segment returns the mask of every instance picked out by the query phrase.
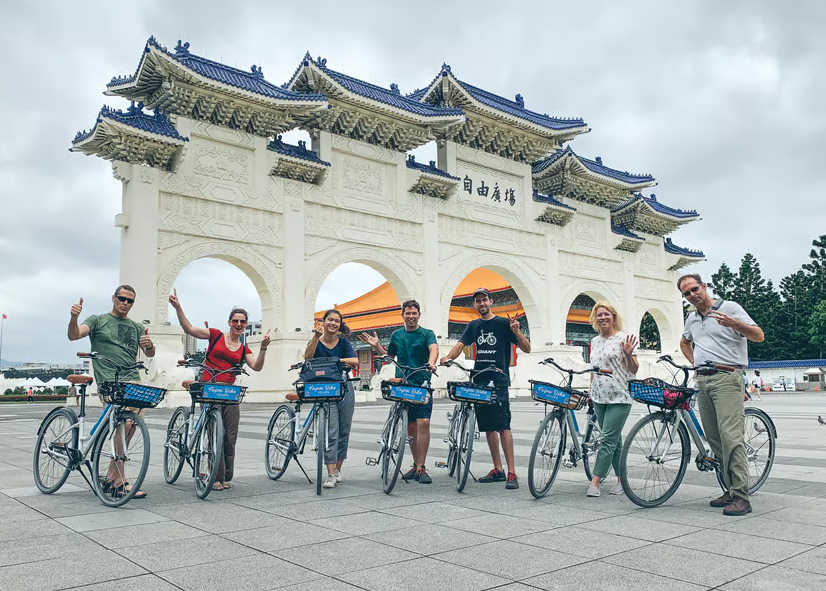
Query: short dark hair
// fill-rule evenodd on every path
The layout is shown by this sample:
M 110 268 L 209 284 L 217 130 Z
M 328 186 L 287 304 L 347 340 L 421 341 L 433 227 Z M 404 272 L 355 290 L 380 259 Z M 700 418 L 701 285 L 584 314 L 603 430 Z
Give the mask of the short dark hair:
M 239 307 L 234 307 L 231 311 L 228 319 L 230 320 L 237 314 L 242 314 L 245 316 L 245 320 L 248 320 L 248 315 L 247 311 Z
M 406 309 L 411 307 L 417 309 L 417 311 L 421 312 L 421 308 L 419 303 L 416 300 L 412 299 L 404 302 L 401 307 L 403 314 Z
M 687 274 L 680 277 L 677 281 L 677 287 L 679 291 L 681 284 L 684 280 L 690 279 L 694 279 L 698 284 L 702 285 L 703 281 L 700 275 L 696 273 Z
M 121 290 L 125 290 L 131 292 L 136 295 L 136 291 L 135 290 L 132 286 L 125 284 L 124 284 L 117 287 L 114 293 L 114 295 L 116 298 Z

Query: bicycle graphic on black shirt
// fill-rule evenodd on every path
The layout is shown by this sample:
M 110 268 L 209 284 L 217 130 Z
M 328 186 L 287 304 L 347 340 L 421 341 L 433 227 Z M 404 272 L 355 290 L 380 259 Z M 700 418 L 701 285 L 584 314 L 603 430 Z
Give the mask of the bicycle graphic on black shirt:
M 486 344 L 492 346 L 496 344 L 497 340 L 493 333 L 494 332 L 490 332 L 486 333 L 481 329 L 479 338 L 477 340 L 478 345 L 482 345 Z

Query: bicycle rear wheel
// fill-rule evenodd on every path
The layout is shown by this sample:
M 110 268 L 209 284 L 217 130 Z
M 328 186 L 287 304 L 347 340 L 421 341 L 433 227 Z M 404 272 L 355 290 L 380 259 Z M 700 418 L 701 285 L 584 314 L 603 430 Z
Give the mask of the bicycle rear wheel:
M 203 500 L 209 495 L 215 482 L 223 453 L 224 427 L 221 415 L 217 409 L 211 408 L 205 413 L 203 427 L 195 442 L 194 483 L 196 495 Z
M 110 419 L 105 419 L 99 428 L 101 433 L 96 440 L 92 454 L 93 484 L 96 494 L 105 505 L 112 507 L 122 506 L 134 497 L 140 488 L 145 477 L 149 464 L 150 451 L 149 432 L 140 416 L 130 411 L 115 411 L 114 427 L 110 431 Z
M 317 404 L 315 408 L 315 427 L 314 425 L 315 441 L 317 446 L 316 453 L 317 468 L 316 489 L 317 496 L 322 494 L 323 478 L 326 471 L 325 461 L 325 452 L 327 447 L 329 411 L 325 404 Z
M 295 413 L 289 405 L 282 405 L 276 409 L 269 422 L 265 447 L 265 467 L 268 477 L 273 480 L 279 479 L 285 472 L 292 456 L 295 428 Z
M 624 492 L 629 499 L 640 507 L 649 508 L 659 506 L 670 498 L 676 491 L 684 477 L 691 451 L 688 433 L 684 424 L 680 422 L 678 428 L 665 412 L 659 411 L 648 415 L 634 425 L 628 435 L 622 449 L 620 469 L 620 478 Z
M 776 448 L 776 437 L 774 425 L 767 413 L 757 408 L 745 408 L 745 445 L 748 464 L 749 494 L 754 494 L 766 481 L 773 466 Z M 720 471 L 716 471 L 718 482 L 725 492 L 727 488 Z
M 563 416 L 558 411 L 552 411 L 545 416 L 537 432 L 533 444 L 528 469 L 528 483 L 531 494 L 537 499 L 545 496 L 550 489 L 557 475 L 564 451 L 567 425 L 563 420 Z
M 399 408 L 393 413 L 388 433 L 387 446 L 382 456 L 382 464 L 383 489 L 386 494 L 390 494 L 395 486 L 403 460 L 404 452 L 407 441 L 407 423 L 408 413 L 407 408 L 403 405 L 399 405 Z
M 475 409 L 469 403 L 461 414 L 460 422 L 458 426 L 458 434 L 456 456 L 456 487 L 458 492 L 462 492 L 466 484 L 471 462 L 474 437 L 475 421 Z
M 62 487 L 69 475 L 70 469 L 69 448 L 77 450 L 78 440 L 78 430 L 72 427 L 79 421 L 74 411 L 69 408 L 60 408 L 47 415 L 39 429 L 33 457 L 33 473 L 35 484 L 40 491 L 46 494 L 52 494 Z
M 168 424 L 166 440 L 164 446 L 163 464 L 164 478 L 168 484 L 174 484 L 181 473 L 185 459 L 188 455 L 188 428 L 189 410 L 184 407 L 178 407 L 174 412 Z

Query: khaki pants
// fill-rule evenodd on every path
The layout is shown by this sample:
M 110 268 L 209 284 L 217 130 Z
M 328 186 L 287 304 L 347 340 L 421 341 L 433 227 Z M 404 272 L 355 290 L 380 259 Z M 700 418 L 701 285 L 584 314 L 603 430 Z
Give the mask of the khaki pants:
M 738 370 L 729 374 L 717 374 L 709 376 L 697 376 L 698 395 L 697 400 L 705 436 L 714 454 L 722 463 L 722 476 L 730 494 L 748 500 L 749 492 L 748 463 L 745 446 L 745 428 L 743 398 L 743 372 Z

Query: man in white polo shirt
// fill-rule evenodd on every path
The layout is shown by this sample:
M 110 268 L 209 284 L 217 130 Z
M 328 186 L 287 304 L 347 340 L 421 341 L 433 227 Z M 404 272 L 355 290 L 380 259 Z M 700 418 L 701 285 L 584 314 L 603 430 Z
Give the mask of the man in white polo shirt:
M 682 294 L 696 309 L 687 316 L 680 349 L 691 364 L 700 365 L 709 362 L 734 366 L 739 369 L 731 373 L 697 372 L 698 405 L 706 437 L 714 454 L 722 463 L 722 475 L 728 490 L 720 497 L 709 502 L 712 507 L 724 507 L 724 515 L 743 515 L 750 513 L 748 463 L 745 447 L 745 432 L 743 398 L 744 369 L 748 363 L 748 340 L 762 343 L 765 334 L 738 303 L 713 299 L 698 274 L 681 276 L 676 285 Z

